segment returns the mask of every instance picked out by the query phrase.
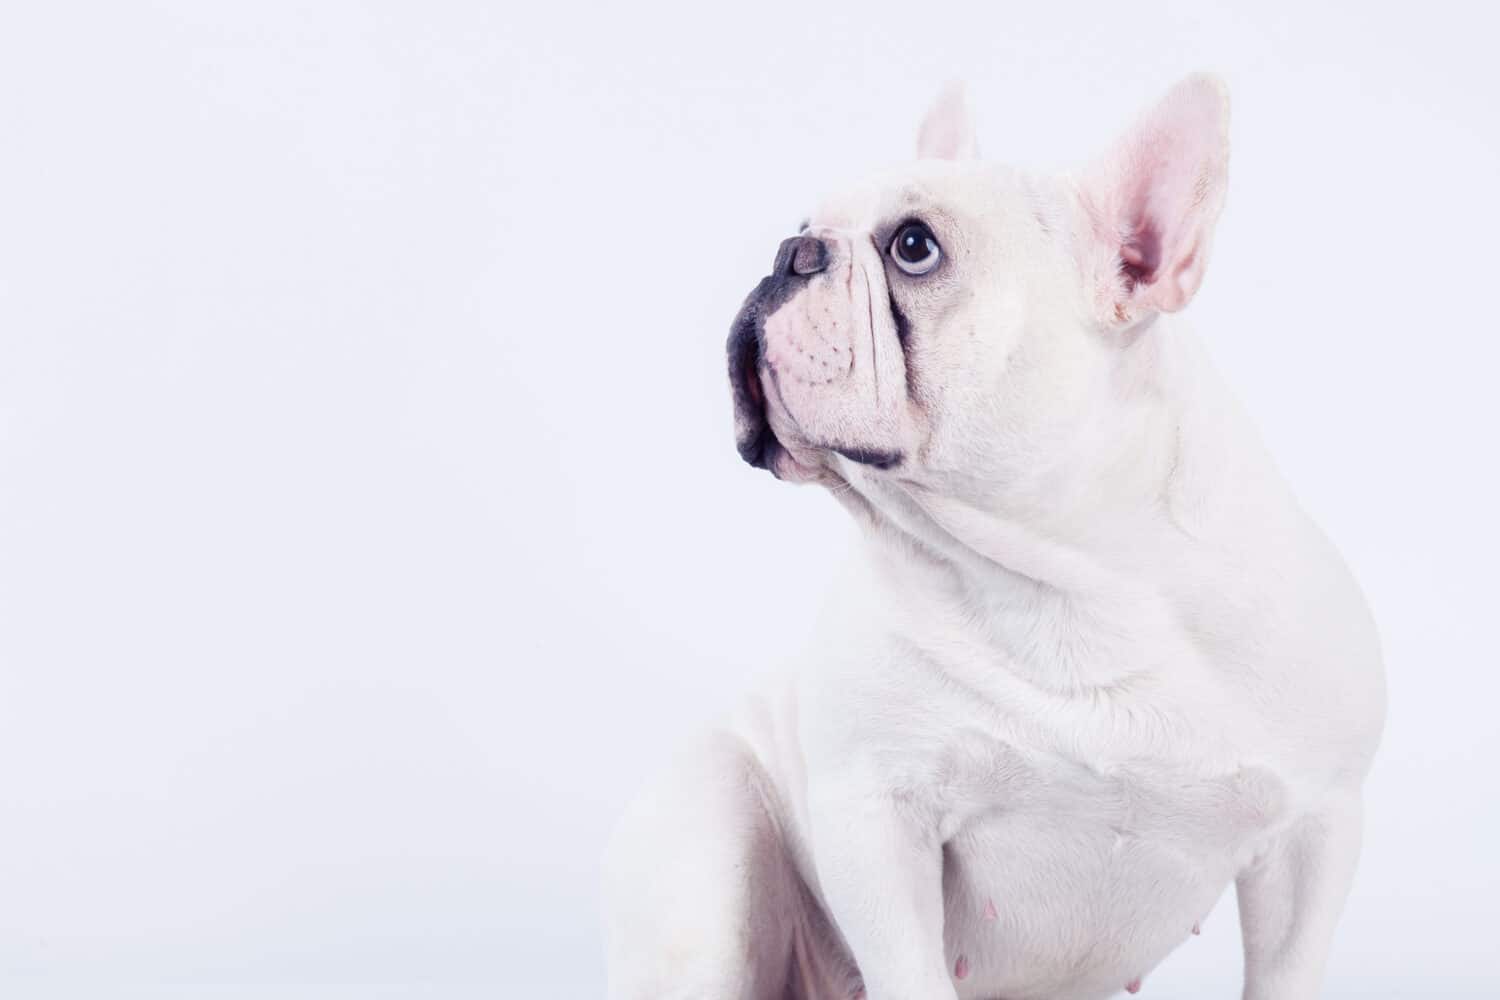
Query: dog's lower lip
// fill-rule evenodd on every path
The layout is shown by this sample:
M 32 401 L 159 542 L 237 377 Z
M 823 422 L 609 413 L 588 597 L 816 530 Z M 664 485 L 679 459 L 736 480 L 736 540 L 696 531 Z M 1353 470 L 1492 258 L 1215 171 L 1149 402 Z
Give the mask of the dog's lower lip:
M 765 281 L 749 296 L 732 326 L 728 344 L 730 379 L 737 412 L 744 417 L 745 434 L 736 444 L 736 449 L 743 460 L 752 466 L 772 471 L 776 451 L 779 446 L 770 428 L 766 413 L 765 387 L 760 383 L 761 352 L 758 324 L 759 301 L 765 285 Z
M 744 359 L 741 374 L 745 388 L 745 395 L 758 412 L 754 433 L 737 447 L 742 459 L 752 466 L 774 472 L 775 453 L 781 446 L 770 426 L 766 412 L 767 404 L 765 389 L 760 380 L 759 370 L 760 366 L 759 351 L 757 347 Z
M 775 454 L 781 446 L 768 426 L 762 425 L 756 433 L 737 446 L 741 458 L 753 467 L 772 470 Z

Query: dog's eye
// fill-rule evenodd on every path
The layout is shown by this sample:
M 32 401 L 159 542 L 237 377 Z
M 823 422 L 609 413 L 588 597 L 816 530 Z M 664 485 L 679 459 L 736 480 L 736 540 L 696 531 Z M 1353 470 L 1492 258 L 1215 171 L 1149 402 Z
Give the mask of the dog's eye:
M 894 262 L 904 273 L 915 276 L 925 275 L 933 270 L 941 260 L 941 250 L 931 231 L 921 222 L 910 222 L 903 225 L 895 235 L 889 251 Z

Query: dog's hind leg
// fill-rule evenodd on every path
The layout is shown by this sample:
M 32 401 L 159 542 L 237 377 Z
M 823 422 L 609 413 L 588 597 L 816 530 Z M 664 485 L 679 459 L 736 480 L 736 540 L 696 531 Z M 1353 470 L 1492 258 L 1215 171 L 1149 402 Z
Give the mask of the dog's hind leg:
M 798 967 L 806 964 L 805 894 L 787 859 L 766 795 L 766 775 L 742 741 L 721 732 L 705 739 L 630 807 L 616 831 L 605 859 L 605 927 L 610 1000 L 775 1000 L 804 995 Z

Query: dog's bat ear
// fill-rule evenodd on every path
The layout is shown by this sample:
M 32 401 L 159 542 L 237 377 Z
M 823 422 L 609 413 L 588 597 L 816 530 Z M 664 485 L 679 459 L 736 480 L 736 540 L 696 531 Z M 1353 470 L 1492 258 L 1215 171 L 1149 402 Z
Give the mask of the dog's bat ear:
M 1101 317 L 1107 325 L 1129 324 L 1152 313 L 1178 311 L 1190 301 L 1202 281 L 1215 225 L 1223 204 L 1227 184 L 1229 107 L 1226 87 L 1219 78 L 1201 73 L 1182 80 L 1153 108 L 1148 111 L 1080 178 L 1080 192 L 1085 210 L 1090 279 L 1094 282 Z
M 919 129 L 917 144 L 917 159 L 944 159 L 951 160 L 974 159 L 979 157 L 973 122 L 966 96 L 966 89 L 962 81 L 953 81 L 944 87 L 928 110 Z

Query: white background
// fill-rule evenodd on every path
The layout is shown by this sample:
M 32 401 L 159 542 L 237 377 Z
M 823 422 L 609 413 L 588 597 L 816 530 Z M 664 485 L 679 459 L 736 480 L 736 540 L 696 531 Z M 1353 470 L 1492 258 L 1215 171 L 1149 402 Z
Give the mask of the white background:
M 596 860 L 610 823 L 637 782 L 804 636 L 850 528 L 831 499 L 743 467 L 733 452 L 722 352 L 730 316 L 817 196 L 845 178 L 908 156 L 920 111 L 945 79 L 968 78 L 986 155 L 1044 169 L 1078 163 L 1184 72 L 1218 70 L 1235 95 L 1233 182 L 1207 281 L 1191 313 L 1306 503 L 1342 547 L 1374 602 L 1389 662 L 1392 718 L 1371 784 L 1367 854 L 1331 963 L 1330 997 L 1495 997 L 1497 790 L 1496 517 L 1500 192 L 1495 25 L 1441 4 L 1303 6 L 928 4 L 569 9 L 551 4 L 6 4 L 0 16 L 0 996 L 470 996 L 577 999 L 602 995 Z M 1239 995 L 1232 894 L 1195 939 L 1147 981 L 1148 996 L 1180 999 Z

